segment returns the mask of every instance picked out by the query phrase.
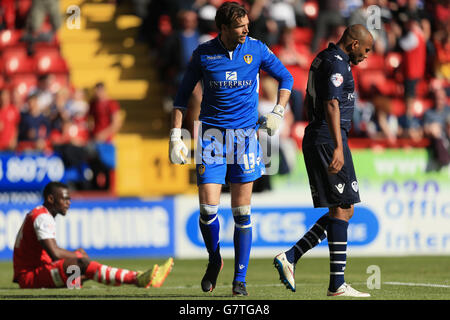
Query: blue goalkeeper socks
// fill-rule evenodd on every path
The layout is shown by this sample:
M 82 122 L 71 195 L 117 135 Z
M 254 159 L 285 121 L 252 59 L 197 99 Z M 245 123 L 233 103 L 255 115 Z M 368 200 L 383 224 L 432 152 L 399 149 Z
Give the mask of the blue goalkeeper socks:
M 200 209 L 199 226 L 203 237 L 206 248 L 209 254 L 209 261 L 213 263 L 220 263 L 221 259 L 219 248 L 219 236 L 220 226 L 217 214 L 218 210 L 218 205 L 213 205 L 201 204 Z
M 233 215 L 235 223 L 234 236 L 235 264 L 235 268 L 234 281 L 245 282 L 246 275 L 248 266 L 251 248 L 252 238 L 252 229 L 250 215 L 250 206 L 242 206 L 238 207 L 232 208 Z

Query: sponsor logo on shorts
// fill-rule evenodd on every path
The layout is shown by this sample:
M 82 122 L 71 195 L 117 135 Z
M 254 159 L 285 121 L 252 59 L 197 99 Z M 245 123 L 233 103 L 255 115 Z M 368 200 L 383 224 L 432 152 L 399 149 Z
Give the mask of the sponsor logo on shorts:
M 345 184 L 341 184 L 341 183 L 337 185 L 335 185 L 335 186 L 339 193 L 342 194 L 344 190 L 345 186 Z
M 353 181 L 351 184 L 352 188 L 355 192 L 358 192 L 359 188 L 358 182 L 357 181 Z

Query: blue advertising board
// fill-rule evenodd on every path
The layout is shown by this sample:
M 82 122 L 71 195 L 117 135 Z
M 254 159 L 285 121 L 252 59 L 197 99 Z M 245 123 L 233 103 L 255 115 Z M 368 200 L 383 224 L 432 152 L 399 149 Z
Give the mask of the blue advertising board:
M 51 181 L 64 181 L 65 170 L 63 161 L 59 156 L 54 154 L 50 155 L 45 155 L 41 153 L 20 154 L 20 155 L 8 152 L 2 152 L 0 155 L 0 191 L 19 191 L 42 190 L 45 185 Z
M 290 247 L 308 230 L 312 227 L 320 216 L 317 208 L 296 206 L 290 207 L 275 206 L 269 207 L 255 207 L 252 210 L 252 248 L 286 247 Z M 367 245 L 375 240 L 379 232 L 379 225 L 377 217 L 370 209 L 361 206 L 355 208 L 355 213 L 349 224 L 348 243 L 350 247 Z M 220 242 L 221 248 L 234 248 L 232 232 L 234 227 L 234 220 L 230 209 L 220 209 L 219 216 L 222 234 Z M 192 212 L 187 221 L 185 228 L 186 235 L 192 244 L 200 248 L 204 249 L 204 244 L 199 232 L 198 224 L 199 210 Z M 318 245 L 321 246 L 327 246 L 326 240 Z
M 56 218 L 57 230 L 56 240 L 59 246 L 71 250 L 82 248 L 93 258 L 151 257 L 170 256 L 174 254 L 174 198 L 163 198 L 152 200 L 128 199 L 104 200 L 74 200 L 65 218 L 59 214 Z M 11 259 L 16 235 L 23 221 L 25 214 L 42 202 L 29 203 L 5 204 L 0 203 L 0 259 Z

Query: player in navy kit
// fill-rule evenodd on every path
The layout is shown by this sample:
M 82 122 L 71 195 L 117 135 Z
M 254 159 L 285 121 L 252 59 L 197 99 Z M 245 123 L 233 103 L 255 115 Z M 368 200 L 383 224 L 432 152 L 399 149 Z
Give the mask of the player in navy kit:
M 350 63 L 356 65 L 366 59 L 373 44 L 373 38 L 369 31 L 362 25 L 352 25 L 347 28 L 337 44 L 330 43 L 328 48 L 319 53 L 313 61 L 310 68 L 307 89 L 306 103 L 308 111 L 309 123 L 305 131 L 302 148 L 308 175 L 314 207 L 329 207 L 329 212 L 321 217 L 315 224 L 291 249 L 276 256 L 274 260 L 274 264 L 278 271 L 282 282 L 292 291 L 296 291 L 294 273 L 296 263 L 305 252 L 314 247 L 327 237 L 330 256 L 330 279 L 327 296 L 338 296 L 367 297 L 370 294 L 359 292 L 344 282 L 344 272 L 346 264 L 347 233 L 348 223 L 354 212 L 354 204 L 360 202 L 359 190 L 351 155 L 347 140 L 354 109 L 354 83 Z
M 193 89 L 198 81 L 202 82 L 203 94 L 199 119 L 201 123 L 197 148 L 197 179 L 200 208 L 199 226 L 209 255 L 209 264 L 201 282 L 202 290 L 208 292 L 213 290 L 223 263 L 220 253 L 219 238 L 219 221 L 217 216 L 220 200 L 221 188 L 223 184 L 230 183 L 232 212 L 235 223 L 234 238 L 235 260 L 232 295 L 247 295 L 245 279 L 249 260 L 252 237 L 252 231 L 250 215 L 253 181 L 259 178 L 264 172 L 261 149 L 257 139 L 258 126 L 273 135 L 281 123 L 293 83 L 293 77 L 265 44 L 248 36 L 249 19 L 246 10 L 240 5 L 234 2 L 226 2 L 217 9 L 215 21 L 219 32 L 218 37 L 200 45 L 194 51 L 174 102 L 174 109 L 172 115 L 172 128 L 170 133 L 169 156 L 171 162 L 175 164 L 186 164 L 188 150 L 181 137 L 181 129 L 183 116 Z M 278 100 L 272 112 L 268 114 L 258 121 L 258 93 L 260 68 L 279 81 L 279 91 Z

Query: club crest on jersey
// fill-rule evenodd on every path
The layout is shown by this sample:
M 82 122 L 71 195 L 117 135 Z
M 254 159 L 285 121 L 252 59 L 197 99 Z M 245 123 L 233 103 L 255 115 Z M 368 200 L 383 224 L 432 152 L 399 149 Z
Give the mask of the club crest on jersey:
M 332 74 L 330 78 L 331 81 L 335 87 L 339 87 L 343 82 L 344 81 L 343 76 L 339 73 L 334 73 L 336 74 Z
M 202 164 L 198 166 L 198 171 L 199 175 L 203 175 L 205 171 L 205 166 Z
M 244 54 L 244 58 L 243 56 L 245 62 L 248 64 L 252 64 L 251 63 L 253 59 L 252 55 L 248 54 L 246 54 L 245 56 Z

